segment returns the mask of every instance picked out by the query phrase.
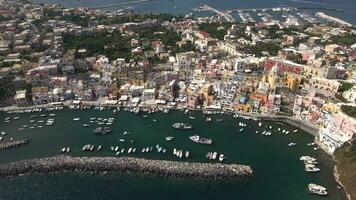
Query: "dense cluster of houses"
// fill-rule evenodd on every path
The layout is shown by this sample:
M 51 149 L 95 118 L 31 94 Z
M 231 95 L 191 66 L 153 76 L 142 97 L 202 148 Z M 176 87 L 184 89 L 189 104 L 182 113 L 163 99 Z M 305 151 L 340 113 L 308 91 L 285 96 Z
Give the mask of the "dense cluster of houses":
M 330 37 L 348 34 L 356 34 L 355 30 L 349 27 L 320 24 L 311 25 L 304 31 L 288 33 L 277 39 L 271 39 L 266 28 L 278 25 L 280 31 L 291 26 L 299 26 L 300 22 L 290 21 L 283 23 L 276 21 L 269 21 L 246 25 L 232 24 L 227 30 L 223 40 L 212 37 L 210 33 L 199 30 L 198 24 L 210 23 L 209 18 L 189 18 L 180 20 L 160 21 L 156 19 L 147 19 L 143 21 L 109 25 L 99 24 L 94 20 L 90 20 L 87 27 L 80 26 L 71 21 L 53 19 L 47 20 L 43 13 L 43 9 L 60 10 L 62 15 L 75 14 L 85 15 L 93 19 L 99 16 L 111 17 L 116 14 L 80 8 L 67 9 L 56 6 L 47 6 L 32 5 L 15 2 L 0 5 L 0 16 L 10 19 L 0 21 L 0 52 L 1 56 L 0 81 L 1 85 L 14 84 L 16 91 L 13 97 L 14 103 L 19 106 L 46 104 L 51 102 L 78 101 L 87 101 L 125 106 L 164 106 L 188 109 L 213 109 L 266 115 L 288 114 L 321 128 L 319 140 L 332 152 L 344 143 L 356 137 L 356 120 L 342 113 L 340 109 L 341 102 L 338 96 L 343 80 L 352 84 L 356 83 L 356 45 L 333 44 Z M 121 59 L 111 60 L 105 55 L 74 59 L 73 52 L 65 50 L 62 34 L 67 33 L 79 34 L 84 31 L 108 31 L 118 30 L 126 37 L 131 37 L 131 53 L 143 58 L 129 60 Z M 197 51 L 178 52 L 173 54 L 162 40 L 143 41 L 134 37 L 136 30 L 163 27 L 174 31 L 183 38 L 175 44 L 181 46 L 191 42 Z M 281 47 L 277 55 L 271 55 L 268 51 L 262 52 L 263 56 L 255 56 L 246 50 L 248 46 L 256 46 L 277 40 Z M 356 85 L 349 90 L 340 95 L 351 103 L 355 104 L 356 94 Z M 149 57 L 156 57 L 163 61 L 159 64 L 149 63 Z M 86 49 L 74 49 L 75 53 L 84 53 Z M 75 72 L 85 68 L 85 73 L 79 74 Z M 145 45 L 150 46 L 152 50 L 143 50 Z M 41 24 L 35 24 L 35 20 L 41 20 Z M 8 76 L 16 77 L 9 81 Z M 227 28 L 215 27 L 219 30 Z

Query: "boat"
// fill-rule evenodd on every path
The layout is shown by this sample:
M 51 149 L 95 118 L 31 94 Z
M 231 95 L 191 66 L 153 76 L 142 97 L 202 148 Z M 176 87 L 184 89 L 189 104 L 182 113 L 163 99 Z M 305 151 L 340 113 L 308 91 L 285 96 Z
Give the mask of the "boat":
M 213 140 L 212 142 L 212 139 L 208 138 L 204 138 L 199 136 L 200 135 L 192 135 L 194 136 L 189 136 L 189 140 L 190 138 L 193 142 L 201 144 L 212 144 Z
M 70 147 L 67 147 L 66 150 L 67 153 L 71 151 Z
M 188 151 L 185 152 L 185 157 L 188 158 L 190 154 L 190 152 Z
M 73 121 L 79 121 L 81 119 L 79 118 L 73 118 Z
M 316 161 L 310 160 L 304 160 L 303 163 L 306 164 L 311 164 L 315 165 L 320 164 Z
M 219 161 L 221 162 L 225 159 L 224 154 L 220 154 L 219 157 Z
M 328 193 L 327 194 L 327 190 L 326 188 L 316 184 L 312 183 L 311 183 L 309 184 L 308 185 L 308 190 L 310 193 L 315 194 L 322 196 L 326 196 Z
M 292 142 L 287 145 L 290 147 L 292 147 L 297 146 L 295 145 L 297 144 Z
M 88 124 L 83 124 L 83 127 L 90 127 L 92 125 Z
M 207 117 L 206 120 L 207 122 L 211 122 L 213 120 L 209 117 Z
M 196 118 L 193 116 L 189 116 L 189 120 L 190 119 L 194 120 Z
M 99 127 L 95 129 L 94 132 L 98 134 L 104 135 L 112 132 L 112 129 L 109 127 L 103 127 L 105 128 L 101 127 Z
M 217 157 L 217 152 L 213 152 L 212 157 L 211 157 L 214 161 Z
M 123 139 L 119 139 L 120 142 L 125 142 L 125 140 Z
M 166 142 L 167 141 L 170 141 L 174 139 L 174 137 L 170 136 L 169 136 L 165 137 Z
M 189 130 L 193 128 L 193 126 L 189 124 L 183 123 L 174 123 L 172 126 L 173 128 L 183 130 Z
M 60 152 L 63 153 L 67 150 L 66 149 L 64 146 L 63 149 L 62 147 Z
M 97 151 L 100 151 L 102 147 L 100 144 L 97 149 Z
M 183 154 L 183 152 L 184 151 L 180 150 L 178 152 L 178 157 L 181 158 L 182 158 Z
M 316 159 L 310 156 L 301 156 L 300 159 L 300 161 L 311 160 L 312 161 L 316 161 Z
M 314 166 L 316 165 L 310 164 L 306 164 L 305 167 L 305 171 L 308 172 L 319 172 L 320 170 L 321 169 Z

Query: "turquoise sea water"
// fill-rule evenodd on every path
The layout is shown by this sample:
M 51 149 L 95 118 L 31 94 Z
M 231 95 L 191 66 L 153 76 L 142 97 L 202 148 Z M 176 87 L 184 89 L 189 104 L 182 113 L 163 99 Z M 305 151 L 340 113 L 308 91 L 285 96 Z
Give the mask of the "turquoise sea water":
M 328 156 L 322 152 L 313 150 L 305 144 L 314 140 L 312 136 L 299 130 L 297 134 L 292 132 L 294 128 L 281 124 L 266 122 L 260 128 L 257 122 L 238 119 L 223 115 L 212 115 L 213 121 L 208 123 L 200 112 L 192 113 L 197 118 L 193 121 L 181 112 L 172 112 L 168 114 L 158 113 L 150 115 L 146 118 L 140 115 L 121 111 L 116 117 L 110 111 L 97 111 L 93 110 L 77 111 L 66 110 L 56 113 L 54 126 L 17 131 L 24 124 L 30 125 L 30 114 L 8 114 L 0 113 L 0 131 L 8 132 L 3 140 L 27 138 L 31 140 L 28 145 L 0 151 L 0 163 L 24 159 L 53 156 L 59 154 L 60 147 L 71 146 L 71 155 L 86 156 L 114 156 L 114 152 L 109 151 L 112 144 L 121 148 L 137 147 L 139 153 L 129 155 L 131 156 L 155 159 L 180 160 L 172 155 L 173 148 L 191 151 L 191 158 L 181 160 L 195 162 L 208 162 L 205 157 L 206 152 L 213 151 L 224 153 L 227 157 L 226 163 L 237 163 L 250 165 L 256 173 L 253 177 L 246 180 L 238 180 L 221 183 L 192 181 L 186 180 L 170 180 L 160 177 L 153 177 L 131 174 L 117 174 L 95 175 L 87 173 L 70 173 L 46 175 L 29 175 L 17 177 L 0 178 L 0 199 L 169 199 L 230 199 L 269 200 L 304 199 L 308 200 L 321 199 L 339 200 L 344 198 L 343 192 L 337 189 L 332 172 L 333 164 Z M 83 127 L 82 123 L 89 123 L 89 117 L 101 117 L 106 118 L 114 116 L 116 121 L 113 126 L 113 133 L 105 136 L 99 136 L 92 132 L 94 127 Z M 299 160 L 300 155 L 310 155 L 318 158 L 322 172 L 314 174 L 309 174 L 304 171 L 304 166 Z M 306 184 L 313 182 L 327 187 L 330 195 L 324 198 L 308 194 L 306 190 Z M 202 145 L 196 144 L 189 140 L 188 135 L 197 134 L 214 139 L 214 145 Z M 166 154 L 155 152 L 141 154 L 142 147 L 155 146 L 157 143 L 168 149 Z M 175 122 L 188 122 L 194 125 L 194 129 L 190 131 L 175 130 L 170 125 Z M 104 145 L 101 152 L 82 152 L 81 147 L 85 144 Z M 272 125 L 272 136 L 268 137 L 255 133 L 256 130 L 262 131 Z M 20 116 L 20 120 L 13 120 L 9 123 L 5 123 L 3 119 L 8 116 Z M 239 132 L 238 122 L 248 123 L 244 131 Z M 278 127 L 291 131 L 290 135 L 285 135 L 277 131 Z M 172 142 L 165 141 L 164 137 L 169 135 L 176 137 Z M 292 148 L 288 147 L 288 142 L 297 142 L 297 147 Z M 216 122 L 216 118 L 223 118 L 224 122 Z M 80 117 L 81 121 L 72 121 L 76 117 Z M 123 131 L 130 131 L 129 135 L 123 135 Z M 119 138 L 127 140 L 123 143 L 119 142 Z M 35 121 L 48 119 L 39 117 Z
M 196 8 L 202 3 L 210 5 L 218 9 L 226 10 L 227 9 L 250 8 L 267 8 L 281 6 L 308 7 L 316 7 L 340 9 L 344 12 L 327 11 L 323 10 L 326 13 L 346 20 L 351 23 L 356 24 L 356 0 L 341 0 L 337 1 L 333 0 L 154 0 L 154 1 L 131 5 L 137 10 L 141 12 L 168 13 L 182 15 L 192 12 L 191 8 Z M 31 0 L 34 2 L 41 2 L 53 4 L 60 4 L 69 7 L 76 7 L 80 6 L 91 7 L 114 4 L 122 2 L 128 2 L 132 0 L 57 0 Z M 113 10 L 117 9 L 120 7 L 115 7 L 110 9 Z M 309 12 L 310 10 L 304 10 Z M 312 10 L 314 12 L 318 10 Z

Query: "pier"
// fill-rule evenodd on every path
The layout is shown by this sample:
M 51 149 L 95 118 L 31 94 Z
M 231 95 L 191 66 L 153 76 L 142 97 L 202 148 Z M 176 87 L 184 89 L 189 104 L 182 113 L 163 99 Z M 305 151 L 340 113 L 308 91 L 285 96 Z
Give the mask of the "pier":
M 224 17 L 226 21 L 230 22 L 234 22 L 235 20 L 236 19 L 229 14 L 229 13 L 218 10 L 212 7 L 205 4 L 204 4 L 200 6 L 201 9 L 205 11 L 210 11 L 215 13 L 223 17 L 223 19 Z
M 145 174 L 157 175 L 165 177 L 198 179 L 207 180 L 221 180 L 231 178 L 242 178 L 252 176 L 253 172 L 250 166 L 234 164 L 208 163 L 198 163 L 182 162 L 159 160 L 152 160 L 140 158 L 126 157 L 83 157 L 61 156 L 54 156 L 54 157 L 26 160 L 3 164 L 0 165 L 0 176 L 11 176 L 25 174 L 60 172 L 64 171 L 99 172 L 135 172 Z
M 91 7 L 91 9 L 100 9 L 107 8 L 116 7 L 128 5 L 134 4 L 138 4 L 148 2 L 155 1 L 153 0 L 136 0 L 132 1 L 124 2 L 112 4 L 99 6 Z

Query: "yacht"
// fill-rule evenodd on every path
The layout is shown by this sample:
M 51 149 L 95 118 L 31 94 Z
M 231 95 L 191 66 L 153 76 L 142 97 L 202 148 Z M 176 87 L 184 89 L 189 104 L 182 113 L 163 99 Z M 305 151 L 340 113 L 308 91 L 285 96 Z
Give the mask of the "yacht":
M 319 195 L 323 196 L 327 195 L 327 189 L 319 185 L 313 183 L 309 183 L 311 184 L 308 184 L 308 190 L 310 193 Z
M 219 161 L 221 162 L 225 159 L 224 154 L 220 154 L 219 157 Z
M 316 159 L 310 156 L 301 156 L 300 159 L 300 161 L 304 161 L 308 160 L 312 161 L 316 161 Z
M 297 144 L 292 142 L 287 145 L 290 147 L 292 147 L 297 146 L 295 145 Z
M 189 139 L 191 139 L 193 142 L 201 144 L 212 144 L 212 139 L 208 138 L 204 138 L 199 136 L 200 135 L 192 135 L 194 136 L 190 136 Z
M 320 170 L 321 169 L 314 166 L 316 165 L 310 164 L 306 164 L 305 167 L 305 171 L 308 172 L 319 172 Z
M 166 142 L 167 141 L 170 141 L 174 139 L 174 137 L 170 136 L 169 136 L 165 137 Z
M 173 128 L 178 129 L 185 130 L 189 130 L 193 128 L 193 126 L 189 124 L 181 123 L 174 123 L 172 126 Z
M 190 119 L 194 120 L 196 118 L 193 116 L 189 116 L 189 120 Z
M 185 157 L 188 158 L 190 154 L 190 152 L 188 151 L 185 152 Z
M 214 161 L 217 157 L 217 152 L 213 152 L 212 157 L 212 158 Z

